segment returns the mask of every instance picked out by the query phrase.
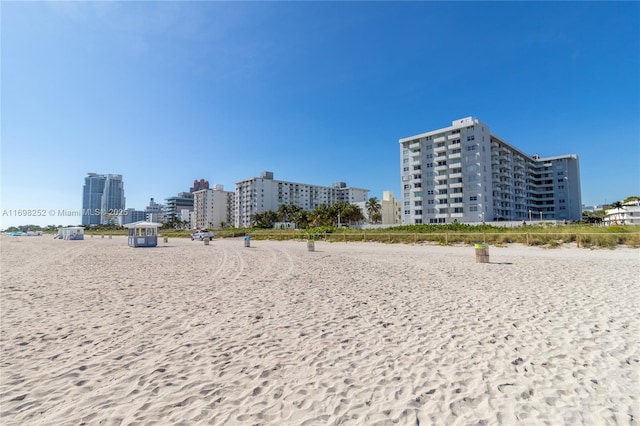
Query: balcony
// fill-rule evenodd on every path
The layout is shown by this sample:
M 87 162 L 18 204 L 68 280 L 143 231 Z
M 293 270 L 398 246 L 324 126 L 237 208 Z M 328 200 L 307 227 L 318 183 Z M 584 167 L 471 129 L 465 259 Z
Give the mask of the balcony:
M 452 154 L 448 155 L 448 159 L 452 160 L 455 159 L 460 159 L 462 158 L 462 154 L 460 153 L 454 153 L 456 154 Z
M 437 156 L 434 158 L 434 161 L 446 161 L 447 159 L 447 158 L 446 154 L 442 154 Z
M 413 150 L 421 148 L 420 147 L 420 143 L 418 142 L 414 143 L 412 143 L 409 145 L 409 149 Z
M 453 173 L 448 176 L 451 179 L 458 178 L 462 178 L 462 173 Z
M 441 146 L 443 147 L 435 147 L 434 150 L 435 153 L 443 153 L 447 151 L 447 147 L 445 146 Z
M 440 185 L 436 185 L 435 188 L 437 190 L 441 190 L 450 188 L 448 184 L 438 184 Z
M 447 165 L 443 165 L 441 166 L 435 166 L 434 169 L 435 172 L 446 171 L 448 169 Z
M 462 188 L 464 184 L 461 182 L 457 182 L 459 183 L 452 183 L 447 186 L 450 188 Z
M 441 137 L 437 137 L 433 139 L 433 142 L 436 143 L 442 142 L 446 141 L 446 137 L 444 136 L 439 136 Z
M 462 168 L 462 164 L 461 162 L 457 162 L 455 163 L 449 164 L 448 167 L 450 169 Z

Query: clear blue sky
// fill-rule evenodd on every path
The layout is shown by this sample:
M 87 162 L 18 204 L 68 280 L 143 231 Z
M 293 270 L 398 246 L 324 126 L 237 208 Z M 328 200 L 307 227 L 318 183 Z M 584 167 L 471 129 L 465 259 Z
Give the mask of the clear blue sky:
M 143 210 L 152 196 L 157 202 L 189 189 L 194 179 L 203 178 L 233 191 L 235 182 L 272 170 L 275 179 L 320 185 L 343 181 L 380 198 L 386 189 L 400 197 L 400 138 L 449 126 L 452 120 L 473 115 L 490 126 L 491 131 L 524 152 L 545 156 L 576 154 L 580 157 L 583 203 L 591 206 L 640 194 L 640 4 L 635 2 L 171 2 L 1 2 L 1 209 L 81 209 L 83 180 L 87 172 L 123 174 L 127 206 Z M 78 224 L 79 218 L 47 217 L 20 218 L 1 216 L 0 228 L 18 224 Z

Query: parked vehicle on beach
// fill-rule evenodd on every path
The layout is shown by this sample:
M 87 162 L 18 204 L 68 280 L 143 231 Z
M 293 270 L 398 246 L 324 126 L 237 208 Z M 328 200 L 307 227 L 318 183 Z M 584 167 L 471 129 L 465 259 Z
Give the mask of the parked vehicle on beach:
M 203 240 L 206 238 L 212 239 L 215 235 L 213 233 L 207 230 L 199 230 L 191 234 L 191 240 Z

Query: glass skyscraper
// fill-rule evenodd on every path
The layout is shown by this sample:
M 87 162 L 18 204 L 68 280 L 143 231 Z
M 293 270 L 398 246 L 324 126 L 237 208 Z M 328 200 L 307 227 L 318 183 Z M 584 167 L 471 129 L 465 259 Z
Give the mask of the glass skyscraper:
M 86 226 L 104 224 L 118 224 L 118 215 L 124 214 L 125 206 L 124 185 L 122 175 L 114 174 L 101 175 L 94 173 L 87 174 L 83 188 L 83 207 L 82 224 Z

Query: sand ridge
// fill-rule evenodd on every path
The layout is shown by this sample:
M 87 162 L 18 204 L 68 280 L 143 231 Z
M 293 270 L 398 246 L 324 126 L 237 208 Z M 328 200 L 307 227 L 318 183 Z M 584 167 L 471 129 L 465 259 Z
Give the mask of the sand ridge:
M 125 238 L 62 241 L 44 237 L 1 237 L 1 307 L 0 423 L 9 425 L 104 424 L 324 425 L 329 424 L 638 424 L 639 367 L 639 292 L 640 250 L 545 249 L 517 246 L 490 248 L 491 264 L 476 264 L 473 248 L 367 243 L 316 243 L 316 252 L 307 252 L 305 241 L 253 241 L 248 249 L 240 239 L 215 240 L 209 245 L 175 238 L 152 249 L 128 248 Z

